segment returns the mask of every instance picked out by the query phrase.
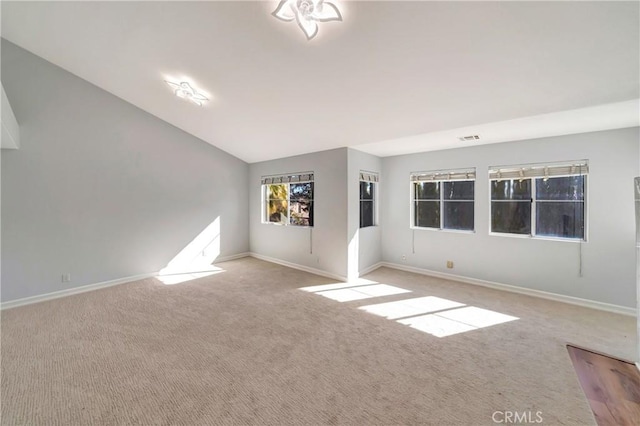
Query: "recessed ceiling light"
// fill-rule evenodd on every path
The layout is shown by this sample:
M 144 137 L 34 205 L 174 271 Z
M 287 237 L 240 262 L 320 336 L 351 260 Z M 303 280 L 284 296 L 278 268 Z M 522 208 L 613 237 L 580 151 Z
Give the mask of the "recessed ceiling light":
M 316 36 L 318 31 L 318 22 L 337 21 L 342 21 L 342 16 L 337 6 L 332 3 L 321 0 L 281 0 L 272 15 L 281 20 L 288 22 L 295 20 L 306 36 L 308 41 Z
M 199 106 L 202 106 L 204 101 L 210 100 L 205 96 L 199 92 L 187 82 L 183 82 L 177 83 L 165 80 L 166 83 L 174 89 L 175 95 L 181 98 L 186 99 Z

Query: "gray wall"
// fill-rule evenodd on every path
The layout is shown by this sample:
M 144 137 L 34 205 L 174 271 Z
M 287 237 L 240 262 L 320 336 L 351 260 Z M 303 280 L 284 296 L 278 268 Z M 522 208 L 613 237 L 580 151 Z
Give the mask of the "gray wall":
M 635 305 L 635 248 L 633 179 L 638 173 L 638 128 L 632 128 L 467 148 L 383 158 L 384 191 L 382 197 L 382 238 L 383 260 L 426 269 L 630 307 Z M 571 242 L 489 235 L 489 197 L 488 166 L 536 163 L 579 159 L 589 159 L 588 196 L 588 243 Z M 425 230 L 412 231 L 409 227 L 409 172 L 466 167 L 477 167 L 475 218 L 475 234 Z M 583 256 L 583 277 L 579 276 L 580 248 Z M 446 260 L 454 260 L 454 269 L 446 269 Z M 412 232 L 415 232 L 415 253 L 412 253 Z M 404 253 L 407 257 L 406 261 L 401 260 Z
M 2 152 L 1 168 L 2 302 L 159 270 L 217 217 L 221 224 L 221 256 L 252 252 L 347 277 L 349 260 L 357 259 L 357 273 L 381 260 L 625 306 L 635 305 L 635 265 L 633 177 L 639 174 L 639 128 L 601 132 L 394 157 L 382 159 L 350 149 L 339 149 L 248 165 L 2 39 L 2 81 L 21 128 L 21 150 Z M 489 236 L 488 166 L 580 159 L 590 160 L 588 195 L 589 242 L 583 243 Z M 412 171 L 477 167 L 475 234 L 409 229 L 408 175 Z M 306 171 L 315 172 L 315 225 L 314 229 L 261 224 L 261 175 Z M 358 171 L 381 171 L 379 227 L 358 230 Z M 62 273 L 72 273 L 72 283 L 60 283 Z M 349 251 L 349 244 L 357 234 L 357 251 Z M 446 259 L 456 262 L 453 271 L 445 268 Z M 580 248 L 582 252 L 582 277 L 578 276 Z
M 360 171 L 377 172 L 380 176 L 382 168 L 382 160 L 378 157 L 352 149 L 348 149 L 348 179 L 347 183 L 348 193 L 348 263 L 348 277 L 357 278 L 361 272 L 382 261 L 381 236 L 380 221 L 377 226 L 359 229 L 359 175 Z M 376 204 L 378 208 L 378 220 L 382 220 L 379 212 L 381 191 L 379 186 Z
M 2 211 L 2 302 L 134 275 L 159 271 L 198 234 L 218 217 L 221 223 L 220 244 L 221 257 L 248 251 L 248 165 L 239 160 L 2 39 L 2 82 L 21 128 L 21 149 L 14 151 L 3 150 L 1 159 Z M 62 273 L 71 273 L 72 282 L 61 284 Z M 196 107 L 185 103 L 184 108 Z
M 346 278 L 347 271 L 347 147 L 333 150 L 250 164 L 249 204 L 250 212 L 250 248 L 253 253 L 320 270 Z M 314 191 L 314 228 L 266 224 L 262 223 L 262 205 L 261 176 L 291 173 L 313 171 L 315 176 Z

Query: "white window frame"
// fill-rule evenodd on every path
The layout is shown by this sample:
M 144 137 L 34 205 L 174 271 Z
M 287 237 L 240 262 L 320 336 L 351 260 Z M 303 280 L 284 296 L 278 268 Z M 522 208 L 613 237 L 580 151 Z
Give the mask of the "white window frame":
M 379 174 L 375 172 L 363 171 L 361 170 L 359 174 L 358 188 L 359 196 L 359 229 L 373 228 L 379 226 L 378 204 L 379 186 L 380 179 L 379 178 Z M 361 204 L 363 200 L 361 196 L 360 189 L 360 182 L 369 182 L 374 184 L 373 189 L 374 187 L 372 203 L 373 211 L 373 224 L 369 226 L 362 227 L 360 221 L 360 210 Z M 368 199 L 363 201 L 369 201 Z
M 476 203 L 475 196 L 476 168 L 466 168 L 464 169 L 456 169 L 420 172 L 411 172 L 409 185 L 410 199 L 410 208 L 409 221 L 410 229 L 415 230 L 438 231 L 469 234 L 474 234 L 476 231 Z M 443 198 L 444 194 L 442 189 L 445 182 L 455 182 L 458 181 L 470 181 L 474 182 L 474 198 L 472 201 L 466 200 L 448 200 L 451 201 L 461 201 L 473 203 L 474 208 L 473 223 L 473 229 L 469 230 L 463 230 L 447 228 L 443 228 L 444 216 L 444 205 L 445 201 Z M 440 197 L 438 201 L 440 202 L 440 228 L 415 226 L 415 197 L 414 184 L 421 181 L 426 182 L 440 182 Z
M 291 193 L 290 184 L 313 183 L 313 196 L 311 200 L 311 208 L 315 210 L 315 189 L 314 172 L 299 172 L 280 175 L 263 176 L 261 179 L 261 223 L 265 225 L 286 226 L 294 228 L 313 228 L 315 225 L 300 225 L 292 224 L 290 217 Z M 266 208 L 268 200 L 268 185 L 288 185 L 287 192 L 287 221 L 283 223 L 281 222 L 273 222 L 269 221 L 266 212 Z M 314 221 L 315 224 L 315 216 Z
M 588 182 L 589 170 L 588 160 L 578 160 L 576 161 L 554 162 L 547 163 L 489 167 L 488 192 L 489 213 L 488 218 L 488 225 L 489 235 L 501 237 L 527 239 L 557 241 L 573 243 L 588 243 L 589 223 L 588 219 L 589 213 L 589 186 Z M 583 238 L 572 238 L 542 235 L 536 235 L 536 209 L 538 200 L 536 198 L 536 189 L 537 179 L 546 177 L 544 173 L 545 168 L 551 169 L 555 167 L 559 169 L 559 174 L 547 173 L 546 176 L 550 178 L 558 177 L 583 176 L 584 180 L 583 218 L 584 232 Z M 496 232 L 492 232 L 492 203 L 491 182 L 499 179 L 491 177 L 493 170 L 500 170 L 523 170 L 523 172 L 518 174 L 525 176 L 521 178 L 531 180 L 531 212 L 530 216 L 531 226 L 531 235 Z M 563 173 L 561 167 L 574 168 L 580 173 Z M 520 179 L 510 174 L 504 174 L 503 180 Z

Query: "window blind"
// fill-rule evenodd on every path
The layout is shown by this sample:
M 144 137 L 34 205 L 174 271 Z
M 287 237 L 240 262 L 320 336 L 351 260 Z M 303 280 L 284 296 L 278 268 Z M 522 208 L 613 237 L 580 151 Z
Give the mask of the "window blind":
M 261 178 L 261 182 L 263 185 L 270 184 L 291 183 L 312 182 L 314 181 L 314 172 L 303 172 L 301 173 L 296 173 L 281 175 L 264 176 Z
M 468 169 L 461 169 L 443 170 L 424 172 L 412 172 L 410 175 L 411 181 L 415 182 L 424 181 L 456 181 L 475 180 L 476 176 L 475 168 L 470 168 Z
M 370 172 L 360 171 L 360 176 L 359 180 L 361 181 L 368 182 L 377 182 L 379 181 L 379 177 L 377 173 Z
M 516 166 L 509 166 L 503 167 L 493 166 L 489 168 L 489 176 L 490 180 L 512 179 L 541 178 L 584 175 L 588 174 L 588 163 L 585 159 L 573 162 L 542 164 L 535 164 Z

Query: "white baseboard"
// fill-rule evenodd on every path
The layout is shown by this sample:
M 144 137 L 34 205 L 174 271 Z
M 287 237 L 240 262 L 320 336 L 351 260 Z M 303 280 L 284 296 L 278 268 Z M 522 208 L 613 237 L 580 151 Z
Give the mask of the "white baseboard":
M 258 259 L 288 267 L 294 269 L 300 270 L 306 272 L 334 279 L 342 282 L 346 282 L 347 278 L 343 276 L 329 272 L 318 269 L 313 268 L 306 266 L 293 263 L 279 259 L 251 252 L 250 256 Z
M 95 290 L 108 287 L 127 283 L 151 277 L 159 276 L 157 271 L 152 273 L 143 274 L 127 277 L 76 287 L 54 292 L 24 298 L 0 303 L 0 310 L 10 309 L 17 307 L 59 298 Z M 250 252 L 239 253 L 239 254 L 216 258 L 215 263 L 223 262 L 237 259 L 249 256 Z M 191 271 L 187 272 L 183 271 L 177 272 L 178 274 L 204 272 L 208 271 Z
M 238 254 L 216 258 L 214 262 L 214 265 L 221 262 L 224 262 L 238 259 L 251 256 L 251 253 L 247 252 L 243 252 Z
M 478 279 L 451 274 L 387 262 L 378 262 L 360 272 L 359 277 L 367 274 L 383 266 L 408 272 L 456 281 L 546 299 L 631 316 L 637 316 L 636 309 L 617 305 L 537 290 Z M 127 283 L 151 277 L 157 276 L 156 272 L 116 279 L 63 290 L 0 303 L 0 310 L 4 310 L 63 297 Z M 238 254 L 219 258 L 215 262 L 223 262 L 250 256 L 262 260 L 344 282 L 348 281 L 346 277 L 340 275 L 314 268 L 289 262 L 255 253 L 246 252 Z
M 33 296 L 5 302 L 0 303 L 0 310 L 4 310 L 55 299 L 108 287 L 127 283 L 151 277 L 157 276 L 157 273 L 147 273 L 133 276 L 86 285 L 40 295 Z
M 408 272 L 440 278 L 506 291 L 576 305 L 629 316 L 637 316 L 636 309 L 628 307 L 569 296 L 516 286 L 483 280 L 435 271 L 410 266 L 387 262 L 380 262 L 378 267 L 383 266 Z
M 382 266 L 384 266 L 383 263 L 385 262 L 378 262 L 366 268 L 361 271 L 359 271 L 359 277 L 363 277 L 362 276 L 374 271 Z

